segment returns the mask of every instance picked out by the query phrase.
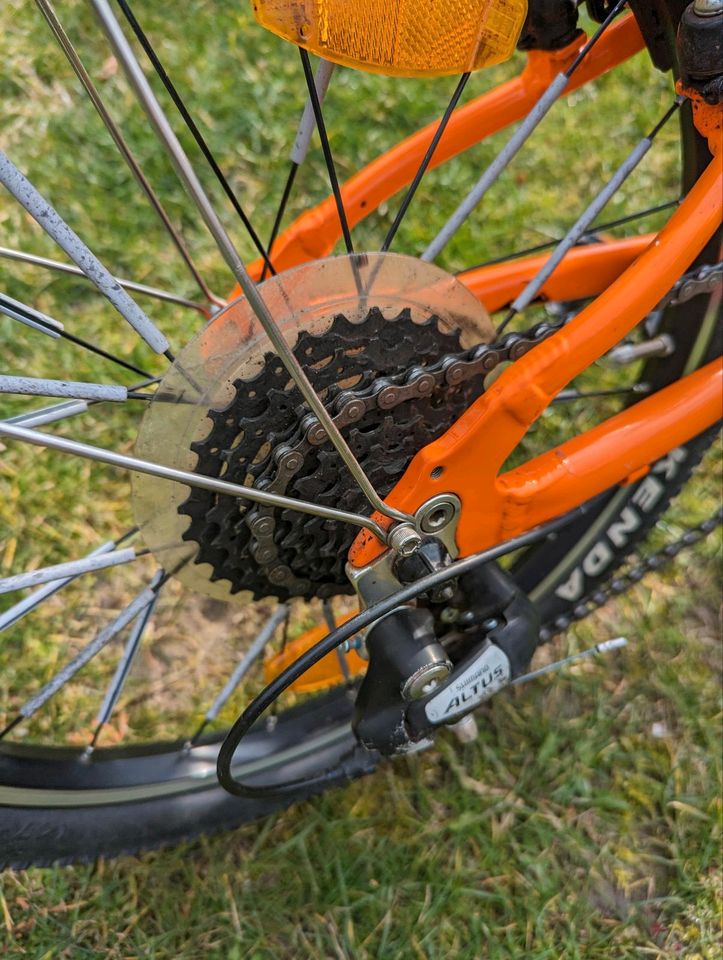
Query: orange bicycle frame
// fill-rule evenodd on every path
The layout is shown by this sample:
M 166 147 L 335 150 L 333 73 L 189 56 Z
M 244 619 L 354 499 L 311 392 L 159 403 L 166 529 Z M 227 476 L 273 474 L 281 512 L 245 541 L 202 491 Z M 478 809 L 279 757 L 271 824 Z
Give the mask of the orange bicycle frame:
M 653 462 L 676 446 L 691 439 L 723 417 L 723 367 L 720 358 L 613 417 L 593 429 L 507 473 L 499 474 L 505 461 L 553 398 L 573 379 L 623 339 L 643 317 L 656 306 L 719 228 L 723 206 L 723 152 L 716 140 L 714 158 L 666 226 L 622 274 L 564 328 L 516 362 L 474 403 L 444 435 L 421 450 L 385 501 L 411 514 L 431 496 L 445 492 L 458 494 L 463 504 L 456 536 L 461 555 L 479 551 L 562 514 L 611 487 L 641 478 Z M 381 542 L 365 532 L 356 539 L 350 558 L 355 565 L 367 564 L 384 550 Z
M 506 459 L 557 393 L 587 367 L 618 343 L 657 305 L 701 251 L 720 224 L 723 193 L 720 109 L 709 108 L 692 98 L 697 127 L 709 140 L 714 159 L 661 233 L 572 248 L 538 294 L 543 301 L 598 297 L 562 330 L 517 361 L 443 436 L 420 451 L 386 501 L 411 514 L 430 497 L 441 492 L 457 493 L 463 504 L 456 536 L 461 556 L 485 549 L 562 514 L 615 485 L 642 478 L 656 460 L 716 422 L 723 414 L 723 370 L 720 359 L 640 402 L 584 434 L 506 473 L 500 473 Z M 430 166 L 434 167 L 523 118 L 555 75 L 567 67 L 585 41 L 584 35 L 562 51 L 529 53 L 523 73 L 454 112 Z M 437 127 L 436 121 L 377 159 L 342 186 L 342 197 L 352 227 L 411 181 Z M 279 271 L 329 254 L 342 235 L 335 204 L 331 197 L 296 220 L 277 240 L 272 257 Z M 491 313 L 508 305 L 546 262 L 545 254 L 467 270 L 458 276 Z M 645 45 L 632 15 L 615 22 L 573 78 L 567 93 L 598 77 L 642 49 Z M 350 563 L 361 567 L 381 554 L 385 547 L 371 534 L 361 533 L 350 550 Z M 329 655 L 317 665 L 317 672 L 306 685 L 303 677 L 293 689 L 310 690 L 342 679 L 335 656 Z M 295 640 L 294 656 L 306 649 L 317 637 L 305 634 Z M 285 666 L 277 656 L 267 664 L 267 679 Z M 354 656 L 352 676 L 364 670 L 365 663 Z M 251 266 L 252 275 L 261 276 L 262 262 Z M 383 527 L 388 519 L 374 515 Z
M 720 222 L 723 185 L 721 179 L 720 112 L 694 101 L 697 126 L 709 138 L 716 157 L 660 234 L 573 248 L 539 293 L 544 300 L 600 296 L 569 325 L 514 364 L 441 438 L 421 450 L 386 501 L 410 514 L 433 494 L 448 491 L 459 495 L 464 506 L 457 532 L 461 555 L 491 546 L 563 512 L 617 483 L 639 477 L 657 457 L 705 429 L 721 416 L 721 369 L 718 361 L 643 401 L 582 436 L 500 476 L 505 460 L 557 393 L 588 366 L 619 342 L 664 296 L 710 238 Z M 585 42 L 584 34 L 559 52 L 531 51 L 521 74 L 454 112 L 430 165 L 438 165 L 524 117 L 555 75 L 566 68 Z M 368 165 L 341 187 L 349 225 L 353 226 L 411 181 L 436 129 L 434 122 Z M 279 271 L 329 254 L 342 234 L 333 198 L 329 198 L 297 219 L 277 240 L 272 254 Z M 491 312 L 509 303 L 545 261 L 542 255 L 463 272 L 460 278 Z M 604 74 L 643 48 L 644 41 L 631 14 L 614 23 L 571 80 L 567 93 Z M 354 565 L 369 562 L 384 549 L 373 536 L 363 533 L 358 536 L 350 556 Z M 259 260 L 250 269 L 258 277 L 263 265 Z

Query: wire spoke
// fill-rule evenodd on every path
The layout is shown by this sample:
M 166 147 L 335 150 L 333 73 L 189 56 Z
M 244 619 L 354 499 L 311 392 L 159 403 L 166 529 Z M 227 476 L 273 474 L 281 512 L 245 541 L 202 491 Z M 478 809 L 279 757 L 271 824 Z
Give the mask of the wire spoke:
M 321 143 L 323 153 L 332 191 L 336 205 L 346 249 L 349 254 L 354 252 L 347 216 L 345 211 L 339 183 L 319 98 L 312 70 L 308 52 L 300 47 L 299 51 L 301 59 L 309 97 Z
M 272 273 L 276 272 L 266 250 L 223 172 L 203 136 L 159 58 L 157 52 L 144 32 L 126 0 L 118 0 L 119 5 L 134 34 L 148 57 L 153 67 L 217 179 L 221 187 L 243 224 L 256 248 L 262 257 L 266 266 Z
M 203 719 L 191 737 L 185 745 L 187 749 L 193 747 L 198 741 L 207 727 L 214 721 L 226 703 L 234 693 L 243 679 L 258 659 L 264 652 L 280 624 L 286 619 L 288 611 L 287 606 L 282 604 L 278 606 L 272 615 L 267 621 L 242 657 L 222 689 L 206 712 Z
M 59 339 L 63 330 L 63 325 L 59 322 L 34 309 L 30 308 L 6 294 L 0 293 L 0 313 L 29 327 L 43 333 L 53 339 Z
M 77 578 L 81 574 L 77 574 L 58 580 L 53 580 L 39 587 L 27 596 L 2 613 L 0 613 L 0 633 L 14 625 L 48 599 Z M 137 528 L 132 528 L 120 537 L 106 542 L 90 553 L 87 557 L 94 557 L 110 553 L 131 537 L 137 532 Z
M 272 256 L 273 247 L 278 235 L 281 225 L 291 194 L 299 166 L 292 162 L 290 165 L 289 170 L 272 228 L 267 247 L 270 256 Z M 266 262 L 263 263 L 260 279 L 261 283 L 266 278 L 268 269 Z
M 430 261 L 435 259 L 478 205 L 489 190 L 499 178 L 567 87 L 572 76 L 588 54 L 592 50 L 608 27 L 626 4 L 628 0 L 618 0 L 603 23 L 590 40 L 585 44 L 569 67 L 555 77 L 506 144 L 421 256 L 421 260 Z
M 600 224 L 593 224 L 588 234 L 584 234 L 577 243 L 582 244 L 593 241 L 597 233 L 609 230 L 679 206 L 681 202 L 680 198 L 665 202 L 630 215 Z M 458 276 L 469 272 L 504 263 L 549 250 L 554 249 L 561 239 L 554 239 L 540 244 L 487 260 L 457 272 Z
M 154 600 L 157 592 L 169 576 L 165 573 L 155 587 L 147 587 L 131 601 L 111 623 L 97 634 L 93 640 L 89 643 L 48 681 L 38 692 L 23 703 L 19 709 L 17 715 L 0 733 L 0 740 L 4 737 L 22 720 L 28 720 L 77 674 L 85 665 L 93 659 Z
M 95 552 L 82 559 L 53 565 L 0 579 L 0 595 L 56 581 L 68 582 L 84 574 L 96 572 L 111 567 L 131 562 L 150 553 L 147 549 L 137 550 L 131 546 L 101 553 Z
M 145 377 L 151 376 L 148 372 L 132 364 L 84 339 L 66 331 L 62 323 L 0 292 L 0 313 L 18 321 L 55 339 L 60 338 L 65 339 L 81 347 L 130 371 Z
M 191 486 L 276 507 L 281 507 L 323 518 L 343 522 L 367 529 L 383 542 L 388 538 L 385 531 L 373 520 L 365 516 L 273 493 L 267 491 L 165 466 L 76 441 L 13 425 L 0 420 L 0 434 L 72 455 Z
M 82 278 L 89 279 L 85 273 L 75 265 L 32 254 L 6 247 L 0 246 L 0 257 L 19 262 Z M 192 309 L 205 315 L 209 312 L 204 305 L 161 289 L 122 278 L 114 277 L 115 282 L 124 289 L 155 299 Z
M 655 139 L 659 133 L 684 102 L 684 97 L 678 96 L 649 134 L 639 141 L 610 179 L 594 198 L 565 236 L 558 244 L 552 255 L 511 304 L 509 311 L 497 331 L 497 335 L 501 334 L 513 318 L 530 304 L 569 251 L 576 245 L 595 219 L 622 185 L 634 171 L 651 148 Z
M 410 520 L 407 515 L 389 506 L 381 499 L 327 410 L 283 335 L 202 186 L 188 158 L 155 96 L 107 0 L 91 0 L 100 22 L 137 96 L 178 174 L 194 201 L 221 253 L 282 362 L 308 405 L 326 432 L 328 437 L 374 510 L 396 520 Z
M 127 642 L 105 695 L 95 721 L 96 725 L 90 741 L 83 754 L 83 759 L 89 759 L 96 747 L 103 728 L 109 721 L 116 704 L 131 670 L 135 658 L 140 648 L 144 633 L 157 603 L 161 586 L 164 581 L 165 572 L 161 570 L 155 576 L 151 582 L 150 587 L 153 592 L 153 597 L 146 607 L 138 615 Z
M 637 383 L 629 387 L 625 387 L 595 390 L 589 391 L 579 391 L 574 389 L 564 390 L 559 393 L 553 400 L 553 404 L 589 399 L 618 396 L 648 394 L 651 388 L 647 383 Z
M 352 687 L 352 679 L 351 674 L 347 660 L 347 653 L 338 646 L 336 652 L 337 659 L 347 688 Z M 336 629 L 337 624 L 330 599 L 323 600 L 323 612 L 324 618 L 327 628 L 330 633 Z
M 0 424 L 30 428 L 70 418 L 86 412 L 93 406 L 104 401 L 101 400 L 67 400 L 62 402 L 14 416 L 0 421 Z M 127 390 L 127 399 L 156 399 L 156 394 L 140 394 L 132 387 Z M 146 379 L 135 387 L 145 387 L 159 382 L 160 377 Z
M 90 403 L 86 401 L 72 400 L 55 404 L 15 416 L 0 422 L 16 426 L 31 428 L 55 422 L 73 417 L 85 412 L 89 409 Z
M 270 257 L 280 228 L 297 174 L 306 157 L 315 125 L 312 102 L 310 97 L 308 97 L 300 120 L 290 158 L 290 167 L 274 221 L 267 248 Z M 331 61 L 321 60 L 317 69 L 314 82 L 320 103 L 323 103 L 335 65 Z M 264 262 L 260 278 L 261 282 L 266 278 L 267 267 Z
M 419 186 L 430 164 L 439 143 L 470 77 L 470 73 L 465 73 L 461 77 L 420 165 L 410 185 L 397 214 L 381 247 L 382 252 L 388 251 L 400 227 Z
M 0 182 L 8 191 L 95 285 L 153 351 L 168 356 L 170 347 L 167 340 L 125 290 L 121 288 L 106 268 L 57 212 L 10 160 L 4 152 L 0 150 Z
M 74 71 L 120 153 L 150 204 L 157 215 L 193 279 L 208 302 L 220 304 L 224 302 L 212 293 L 201 276 L 179 232 L 177 231 L 134 155 L 128 146 L 118 126 L 111 117 L 98 90 L 59 20 L 50 0 L 36 0 L 36 3 Z
M 0 394 L 10 394 L 57 397 L 86 400 L 124 402 L 128 396 L 127 388 L 121 386 L 69 381 L 51 380 L 50 379 L 0 375 Z

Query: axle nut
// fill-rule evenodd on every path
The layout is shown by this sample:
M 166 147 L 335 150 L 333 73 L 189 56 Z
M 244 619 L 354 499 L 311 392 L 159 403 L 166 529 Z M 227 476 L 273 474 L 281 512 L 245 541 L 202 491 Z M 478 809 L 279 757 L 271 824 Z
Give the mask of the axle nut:
M 434 534 L 442 530 L 453 520 L 456 513 L 456 509 L 454 503 L 447 500 L 439 499 L 431 502 L 428 509 L 424 510 L 419 517 L 419 521 L 420 527 L 424 533 Z

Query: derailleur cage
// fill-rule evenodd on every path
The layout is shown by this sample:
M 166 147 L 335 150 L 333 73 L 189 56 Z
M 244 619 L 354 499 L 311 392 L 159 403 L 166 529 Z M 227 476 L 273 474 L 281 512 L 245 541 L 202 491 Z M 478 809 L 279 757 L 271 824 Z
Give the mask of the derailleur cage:
M 429 739 L 440 726 L 452 725 L 526 671 L 539 641 L 540 625 L 538 613 L 532 602 L 497 564 L 489 563 L 460 578 L 457 591 L 465 600 L 465 610 L 459 620 L 466 653 L 454 664 L 435 630 L 435 619 L 431 610 L 425 607 L 402 606 L 382 619 L 368 631 L 366 638 L 369 666 L 356 699 L 352 728 L 361 744 L 384 755 L 410 753 L 429 743 Z

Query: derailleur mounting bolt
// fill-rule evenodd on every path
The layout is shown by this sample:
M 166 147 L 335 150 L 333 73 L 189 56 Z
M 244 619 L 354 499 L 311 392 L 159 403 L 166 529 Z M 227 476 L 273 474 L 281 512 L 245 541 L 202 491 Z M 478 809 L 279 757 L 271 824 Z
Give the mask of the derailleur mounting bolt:
M 453 501 L 447 500 L 441 496 L 433 498 L 418 512 L 417 517 L 420 528 L 424 533 L 433 534 L 440 532 L 454 519 L 457 509 Z

